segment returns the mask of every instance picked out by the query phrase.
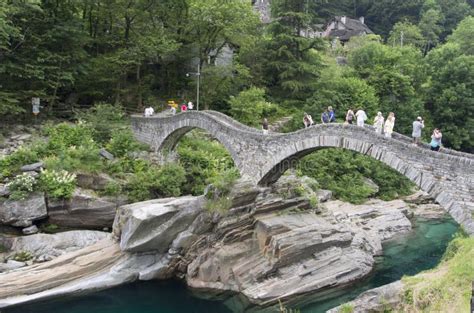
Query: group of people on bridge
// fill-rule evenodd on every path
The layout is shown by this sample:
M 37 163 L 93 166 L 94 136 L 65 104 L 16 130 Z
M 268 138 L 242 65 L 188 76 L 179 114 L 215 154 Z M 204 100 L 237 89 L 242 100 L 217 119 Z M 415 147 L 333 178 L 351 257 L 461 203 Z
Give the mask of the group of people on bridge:
M 376 133 L 381 134 L 388 138 L 391 138 L 395 124 L 395 116 L 394 112 L 390 112 L 385 120 L 382 112 L 378 112 L 373 121 L 373 125 Z M 368 117 L 365 111 L 360 107 L 354 114 L 354 110 L 351 108 L 346 112 L 344 124 L 346 125 L 353 124 L 355 120 L 358 127 L 364 127 Z M 422 133 L 422 129 L 425 127 L 422 117 L 418 117 L 413 123 L 413 127 L 412 136 L 414 145 L 419 145 Z M 336 123 L 336 114 L 332 106 L 330 106 L 325 109 L 321 115 L 321 123 L 323 124 Z M 432 133 L 430 145 L 432 151 L 437 151 L 441 148 L 442 132 L 436 127 Z M 315 124 L 311 115 L 304 113 L 303 122 L 305 128 L 311 127 Z M 268 133 L 268 122 L 266 118 L 262 121 L 262 127 L 264 134 Z

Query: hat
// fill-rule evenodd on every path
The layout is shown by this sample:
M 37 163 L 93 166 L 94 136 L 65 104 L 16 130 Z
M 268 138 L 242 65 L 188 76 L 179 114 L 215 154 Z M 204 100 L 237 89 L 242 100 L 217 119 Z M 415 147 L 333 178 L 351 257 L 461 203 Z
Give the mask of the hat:
M 423 119 L 419 116 L 418 115 L 417 120 L 421 120 L 420 121 Z

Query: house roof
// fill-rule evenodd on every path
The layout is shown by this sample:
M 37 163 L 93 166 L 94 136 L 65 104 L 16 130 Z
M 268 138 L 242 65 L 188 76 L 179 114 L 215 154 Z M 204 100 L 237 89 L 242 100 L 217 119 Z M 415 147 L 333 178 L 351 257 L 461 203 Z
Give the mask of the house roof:
M 346 29 L 340 30 L 335 29 L 330 31 L 329 37 L 337 37 L 341 40 L 348 40 L 354 36 L 359 36 L 365 34 L 373 34 L 373 31 L 366 25 L 359 20 L 346 17 L 345 19 L 345 23 L 342 22 L 342 17 L 335 17 L 335 21 L 343 24 Z

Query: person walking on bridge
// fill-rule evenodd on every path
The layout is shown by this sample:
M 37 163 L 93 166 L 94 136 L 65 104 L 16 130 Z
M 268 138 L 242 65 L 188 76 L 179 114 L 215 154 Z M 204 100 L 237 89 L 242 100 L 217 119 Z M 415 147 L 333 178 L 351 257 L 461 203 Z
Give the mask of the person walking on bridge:
M 419 145 L 422 132 L 422 130 L 424 127 L 424 123 L 423 119 L 419 116 L 413 123 L 413 129 L 412 134 L 413 140 L 413 144 L 418 145 Z
M 353 120 L 355 119 L 355 115 L 351 107 L 348 111 L 347 111 L 345 120 L 347 124 L 353 124 Z
M 304 113 L 303 122 L 305 126 L 305 128 L 307 128 L 313 125 L 314 123 L 312 117 L 308 113 Z
M 368 118 L 364 110 L 360 108 L 356 113 L 355 115 L 357 119 L 357 126 L 364 127 L 365 122 L 367 119 Z
M 333 123 L 336 122 L 335 112 L 332 106 L 329 106 L 328 109 L 329 119 L 329 123 Z
M 385 122 L 384 129 L 384 131 L 385 137 L 390 138 L 392 137 L 392 134 L 395 122 L 395 116 L 393 112 L 390 112 Z
M 374 117 L 374 122 L 375 132 L 379 134 L 382 134 L 382 131 L 384 122 L 384 118 L 381 112 L 378 112 L 375 118 Z

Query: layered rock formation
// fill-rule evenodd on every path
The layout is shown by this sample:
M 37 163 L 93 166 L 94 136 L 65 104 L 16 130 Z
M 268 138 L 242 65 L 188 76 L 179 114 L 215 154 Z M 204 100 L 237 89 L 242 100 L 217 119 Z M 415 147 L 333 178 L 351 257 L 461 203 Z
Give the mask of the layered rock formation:
M 106 288 L 136 280 L 165 279 L 176 277 L 184 279 L 189 286 L 210 295 L 226 297 L 236 311 L 270 310 L 279 300 L 293 304 L 308 293 L 326 294 L 359 281 L 371 272 L 374 264 L 374 256 L 382 254 L 382 242 L 412 228 L 408 217 L 413 213 L 404 201 L 373 201 L 356 207 L 339 201 L 327 201 L 330 193 L 312 190 L 316 185 L 311 180 L 285 176 L 274 187 L 261 188 L 245 182 L 239 182 L 229 196 L 232 208 L 224 212 L 209 211 L 206 196 L 159 199 L 123 206 L 119 209 L 114 222 L 114 240 L 106 237 L 89 247 L 61 255 L 49 262 L 0 274 L 0 307 L 43 298 Z

